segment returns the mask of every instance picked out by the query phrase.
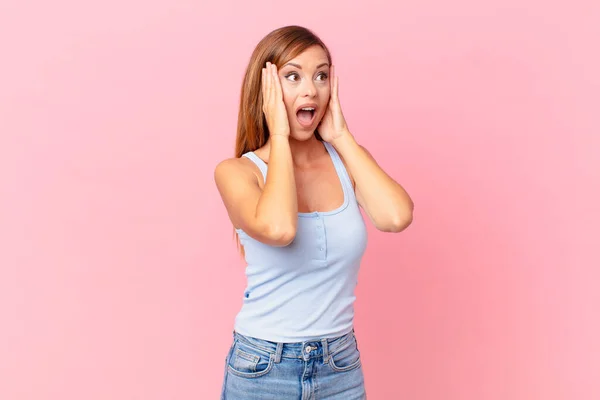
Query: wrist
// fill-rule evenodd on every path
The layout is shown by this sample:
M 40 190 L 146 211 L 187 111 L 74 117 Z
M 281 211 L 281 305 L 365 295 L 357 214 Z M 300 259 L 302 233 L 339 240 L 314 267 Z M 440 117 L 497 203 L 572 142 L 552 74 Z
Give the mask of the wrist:
M 345 130 L 344 132 L 337 137 L 331 141 L 331 143 L 336 149 L 337 150 L 343 150 L 343 148 L 357 144 L 356 140 L 350 132 L 349 130 Z

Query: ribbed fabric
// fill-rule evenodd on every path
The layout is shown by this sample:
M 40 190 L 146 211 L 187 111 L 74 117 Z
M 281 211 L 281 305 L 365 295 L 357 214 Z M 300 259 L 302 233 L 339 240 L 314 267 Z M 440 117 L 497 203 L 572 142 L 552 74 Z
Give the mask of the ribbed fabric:
M 284 247 L 276 247 L 264 244 L 250 237 L 242 229 L 236 229 L 245 251 L 247 287 L 244 293 L 243 304 L 235 320 L 235 330 L 243 335 L 271 341 L 288 343 L 341 336 L 353 330 L 355 291 L 360 263 L 366 247 L 367 237 L 366 227 L 359 208 L 350 179 L 342 161 L 332 145 L 323 142 L 332 160 L 343 189 L 344 197 L 343 204 L 335 210 L 324 212 L 298 213 L 297 234 L 292 243 Z M 268 166 L 251 151 L 242 155 L 256 163 L 266 180 Z

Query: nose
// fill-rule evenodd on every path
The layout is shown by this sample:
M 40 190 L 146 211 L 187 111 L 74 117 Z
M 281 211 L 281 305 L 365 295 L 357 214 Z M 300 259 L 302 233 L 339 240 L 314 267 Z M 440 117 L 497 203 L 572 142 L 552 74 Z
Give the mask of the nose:
M 304 95 L 310 97 L 314 97 L 316 94 L 316 88 L 313 81 L 311 79 L 307 79 L 303 82 L 305 82 L 303 86 L 303 91 Z

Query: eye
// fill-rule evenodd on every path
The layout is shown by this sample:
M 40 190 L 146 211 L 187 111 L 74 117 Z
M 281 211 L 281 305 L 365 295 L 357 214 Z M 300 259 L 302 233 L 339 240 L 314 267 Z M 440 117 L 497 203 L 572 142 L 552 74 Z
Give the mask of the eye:
M 299 75 L 297 73 L 293 72 L 285 76 L 286 78 L 287 79 L 293 82 L 296 82 L 299 77 Z M 293 77 L 294 79 L 291 78 Z
M 322 78 L 319 80 L 323 80 L 323 81 L 327 79 L 328 77 L 327 73 L 323 72 L 322 72 L 318 74 L 317 79 Z

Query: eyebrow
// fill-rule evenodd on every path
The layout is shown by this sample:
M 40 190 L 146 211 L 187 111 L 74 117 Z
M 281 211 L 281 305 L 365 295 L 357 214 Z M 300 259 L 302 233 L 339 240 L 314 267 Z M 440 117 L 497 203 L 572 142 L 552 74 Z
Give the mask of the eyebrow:
M 285 64 L 282 68 L 289 65 L 289 66 L 293 66 L 301 70 L 302 70 L 302 67 L 300 65 L 293 63 L 290 62 L 290 63 Z M 324 66 L 329 66 L 329 63 L 322 63 L 315 68 L 318 69 Z

